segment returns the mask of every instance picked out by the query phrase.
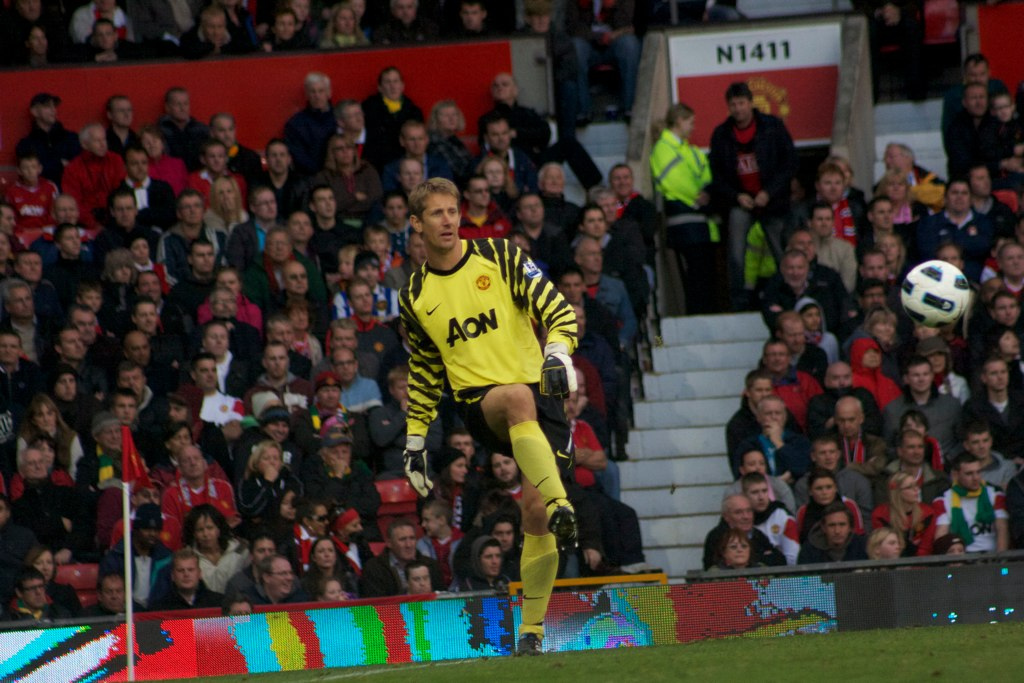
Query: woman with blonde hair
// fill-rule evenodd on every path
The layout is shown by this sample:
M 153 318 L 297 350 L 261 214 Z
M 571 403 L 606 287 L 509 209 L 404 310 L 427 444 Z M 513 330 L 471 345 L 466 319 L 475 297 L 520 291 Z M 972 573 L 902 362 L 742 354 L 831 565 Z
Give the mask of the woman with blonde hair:
M 290 490 L 301 496 L 303 486 L 283 461 L 283 453 L 281 445 L 273 440 L 267 439 L 254 445 L 249 454 L 238 497 L 238 510 L 248 524 L 256 524 L 263 521 L 272 521 L 277 517 L 281 501 Z
M 891 560 L 900 558 L 905 548 L 905 542 L 901 534 L 889 527 L 882 527 L 872 531 L 868 537 L 866 547 L 868 558 L 874 560 Z
M 462 186 L 473 171 L 474 156 L 458 135 L 466 129 L 466 121 L 463 113 L 455 101 L 451 99 L 445 99 L 434 104 L 429 117 L 428 130 L 430 141 L 428 153 L 441 155 L 448 163 L 459 185 Z
M 903 545 L 902 556 L 925 556 L 931 554 L 936 527 L 936 514 L 931 505 L 920 501 L 920 486 L 913 475 L 898 470 L 888 480 L 888 501 L 876 507 L 871 516 L 872 528 L 891 528 L 901 535 Z
M 510 171 L 509 165 L 506 159 L 494 156 L 487 156 L 476 166 L 476 173 L 486 178 L 491 197 L 507 216 L 515 216 L 515 205 L 520 193 Z
M 889 286 L 899 285 L 909 269 L 907 262 L 907 251 L 902 238 L 897 233 L 889 233 L 876 236 L 875 245 L 886 256 L 887 282 Z
M 325 49 L 341 49 L 369 45 L 369 41 L 359 27 L 359 21 L 353 8 L 347 2 L 342 2 L 331 8 L 325 31 L 319 43 L 319 47 Z
M 898 170 L 892 168 L 884 174 L 880 180 L 876 189 L 876 198 L 881 196 L 889 199 L 892 205 L 893 215 L 893 222 L 897 230 L 904 234 L 911 234 L 916 228 L 916 224 L 923 216 L 928 215 L 928 209 L 925 205 L 913 200 L 911 193 L 911 187 L 907 176 Z
M 669 107 L 664 120 L 664 127 L 651 152 L 650 167 L 655 189 L 664 197 L 666 221 L 666 244 L 674 252 L 678 268 L 684 284 L 686 310 L 688 314 L 716 312 L 720 289 L 716 267 L 719 238 L 718 226 L 705 214 L 711 200 L 708 189 L 712 181 L 712 171 L 706 155 L 689 141 L 695 127 L 696 116 L 694 110 L 681 102 Z
M 229 176 L 222 176 L 213 181 L 210 192 L 209 207 L 205 213 L 204 220 L 207 225 L 214 229 L 230 234 L 234 227 L 249 220 L 249 215 L 243 207 L 241 192 L 236 180 Z

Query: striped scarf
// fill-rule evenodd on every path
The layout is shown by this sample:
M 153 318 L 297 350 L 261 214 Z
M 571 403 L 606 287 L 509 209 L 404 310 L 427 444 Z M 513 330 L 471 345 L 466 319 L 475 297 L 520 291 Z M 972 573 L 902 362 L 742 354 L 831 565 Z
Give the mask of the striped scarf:
M 950 531 L 962 538 L 966 548 L 973 543 L 974 538 L 971 532 L 971 526 L 967 521 L 962 508 L 961 497 L 977 498 L 977 507 L 975 517 L 975 522 L 987 525 L 991 525 L 995 520 L 994 508 L 988 494 L 987 486 L 983 483 L 976 491 L 970 491 L 958 484 L 952 487 L 951 501 L 952 503 Z
M 117 478 L 117 474 L 115 460 L 104 452 L 98 444 L 96 447 L 96 453 L 99 464 L 98 469 L 98 474 L 97 483 L 101 483 L 109 479 Z

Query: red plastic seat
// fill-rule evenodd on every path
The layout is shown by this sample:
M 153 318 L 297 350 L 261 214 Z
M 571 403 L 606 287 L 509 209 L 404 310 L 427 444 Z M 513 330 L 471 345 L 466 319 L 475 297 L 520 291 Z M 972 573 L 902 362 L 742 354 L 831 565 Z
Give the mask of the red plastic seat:
M 386 543 L 382 542 L 369 542 L 370 549 L 374 556 L 380 555 L 386 548 Z
M 957 43 L 961 20 L 961 14 L 958 0 L 925 0 L 924 7 L 924 28 L 925 32 L 924 45 L 940 45 Z
M 379 509 L 379 515 L 398 516 L 416 512 L 417 493 L 405 478 L 379 481 L 374 483 L 381 498 L 381 505 Z
M 997 200 L 1006 205 L 1015 213 L 1017 213 L 1019 208 L 1019 202 L 1017 193 L 1009 189 L 1001 189 L 999 190 L 993 190 L 992 194 Z
M 55 577 L 56 582 L 71 586 L 75 591 L 83 607 L 87 607 L 96 604 L 98 600 L 98 564 L 86 564 L 67 564 L 58 566 Z

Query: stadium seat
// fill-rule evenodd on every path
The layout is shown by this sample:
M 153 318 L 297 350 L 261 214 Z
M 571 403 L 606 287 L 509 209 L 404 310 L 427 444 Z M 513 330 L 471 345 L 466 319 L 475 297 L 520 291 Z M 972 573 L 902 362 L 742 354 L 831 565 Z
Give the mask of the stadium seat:
M 405 478 L 378 481 L 374 482 L 381 499 L 381 505 L 378 512 L 379 516 L 399 516 L 407 514 L 415 514 L 417 505 L 417 493 Z
M 370 549 L 374 556 L 379 556 L 386 548 L 386 543 L 382 542 L 370 542 L 369 545 Z
M 925 28 L 924 45 L 941 45 L 957 43 L 961 20 L 960 7 L 957 0 L 925 0 L 924 7 L 924 18 Z
M 1003 189 L 999 190 L 993 190 L 992 195 L 999 201 L 1007 206 L 1016 214 L 1019 208 L 1019 203 L 1017 193 L 1010 189 Z
M 87 607 L 96 604 L 98 600 L 98 564 L 65 564 L 57 567 L 55 582 L 70 585 L 75 591 L 83 607 Z

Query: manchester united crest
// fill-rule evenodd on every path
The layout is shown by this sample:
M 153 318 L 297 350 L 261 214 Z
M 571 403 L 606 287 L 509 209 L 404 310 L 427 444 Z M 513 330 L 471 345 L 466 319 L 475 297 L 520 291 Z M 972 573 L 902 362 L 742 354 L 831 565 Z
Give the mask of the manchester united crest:
M 753 104 L 759 111 L 785 119 L 790 112 L 790 105 L 788 101 L 788 91 L 763 77 L 754 77 L 747 80 L 753 94 Z
M 487 275 L 482 275 L 477 278 L 476 283 L 477 288 L 482 291 L 489 289 L 490 285 L 490 279 Z

